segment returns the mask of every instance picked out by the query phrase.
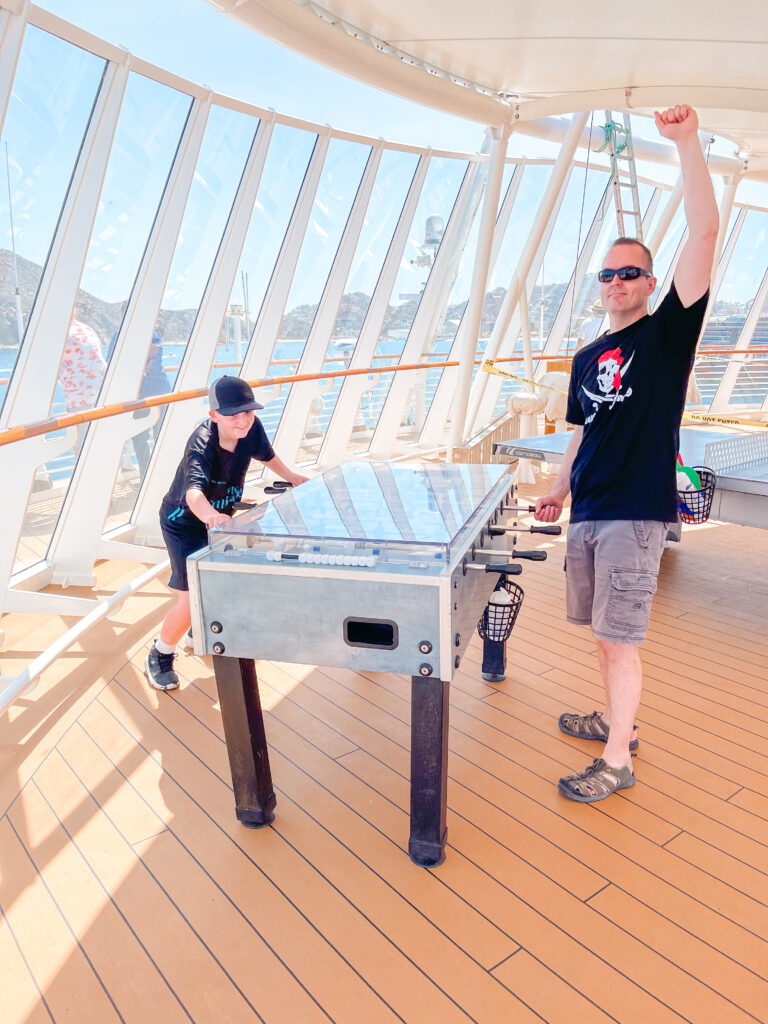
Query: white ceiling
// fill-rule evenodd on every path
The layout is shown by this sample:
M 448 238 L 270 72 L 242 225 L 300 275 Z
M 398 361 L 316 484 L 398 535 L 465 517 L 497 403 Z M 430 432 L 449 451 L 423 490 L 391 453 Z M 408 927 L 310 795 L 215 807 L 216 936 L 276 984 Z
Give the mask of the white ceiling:
M 257 31 L 345 74 L 411 99 L 492 125 L 592 109 L 633 109 L 642 114 L 683 101 L 697 108 L 703 128 L 732 139 L 748 163 L 749 176 L 768 177 L 768 4 L 761 0 L 649 0 L 608 3 L 588 0 L 377 0 L 240 0 L 208 0 L 214 6 Z

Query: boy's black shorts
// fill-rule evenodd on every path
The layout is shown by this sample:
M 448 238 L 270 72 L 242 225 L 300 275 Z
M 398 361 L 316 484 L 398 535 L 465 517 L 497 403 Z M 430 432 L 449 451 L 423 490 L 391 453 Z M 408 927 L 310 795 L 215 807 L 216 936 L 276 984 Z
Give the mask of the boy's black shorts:
M 188 585 L 186 559 L 190 555 L 198 551 L 207 545 L 207 530 L 201 522 L 199 530 L 193 527 L 175 531 L 165 520 L 161 518 L 161 529 L 168 552 L 171 566 L 171 576 L 168 586 L 172 589 L 183 591 L 188 591 Z

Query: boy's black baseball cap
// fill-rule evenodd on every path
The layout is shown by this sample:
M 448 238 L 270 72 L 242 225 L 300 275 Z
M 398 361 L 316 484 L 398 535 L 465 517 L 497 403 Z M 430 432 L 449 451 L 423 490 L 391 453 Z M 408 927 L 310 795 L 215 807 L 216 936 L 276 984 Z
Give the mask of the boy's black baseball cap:
M 235 415 L 240 412 L 263 409 L 262 405 L 255 400 L 252 389 L 246 381 L 238 377 L 225 375 L 214 381 L 209 390 L 209 408 L 225 416 Z

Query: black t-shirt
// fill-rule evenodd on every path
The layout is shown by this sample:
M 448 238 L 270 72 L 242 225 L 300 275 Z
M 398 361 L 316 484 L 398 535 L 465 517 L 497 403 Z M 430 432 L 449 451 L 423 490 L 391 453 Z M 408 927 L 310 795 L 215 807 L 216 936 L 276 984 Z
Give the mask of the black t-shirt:
M 199 425 L 188 439 L 184 454 L 169 490 L 162 502 L 160 516 L 162 523 L 177 532 L 205 532 L 205 526 L 189 509 L 185 497 L 187 490 L 194 488 L 201 490 L 212 506 L 225 514 L 232 514 L 233 504 L 241 499 L 246 473 L 252 458 L 269 463 L 275 454 L 259 419 L 255 418 L 249 433 L 238 441 L 234 452 L 230 452 L 219 445 L 218 426 L 210 419 Z
M 695 354 L 695 349 L 707 302 L 707 293 L 689 307 L 684 309 L 673 285 L 656 312 L 615 333 L 607 332 L 574 356 L 568 397 L 567 422 L 584 427 L 583 437 L 572 467 L 570 481 L 572 499 L 571 522 L 590 520 L 649 520 L 672 522 L 678 519 L 675 466 L 679 445 L 679 428 L 685 403 L 687 384 Z

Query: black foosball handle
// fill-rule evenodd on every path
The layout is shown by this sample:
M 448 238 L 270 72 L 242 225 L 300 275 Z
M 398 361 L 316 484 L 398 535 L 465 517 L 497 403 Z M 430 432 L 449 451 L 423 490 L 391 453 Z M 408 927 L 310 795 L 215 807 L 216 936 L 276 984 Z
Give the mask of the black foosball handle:
M 270 495 L 275 495 L 284 493 L 289 488 L 293 487 L 293 484 L 287 481 L 276 480 L 270 485 L 264 486 L 264 493 Z
M 545 561 L 548 556 L 546 551 L 540 550 L 532 550 L 528 551 L 515 551 L 511 554 L 513 558 L 524 559 L 534 561 Z
M 560 536 L 562 532 L 562 527 L 558 525 L 547 525 L 543 526 L 507 527 L 488 527 L 488 535 L 492 537 L 502 536 L 506 533 L 513 532 L 529 532 L 533 534 L 543 534 L 555 536 Z
M 254 502 L 241 501 L 233 502 L 233 509 L 238 511 L 250 509 L 254 507 L 256 503 Z
M 522 566 L 511 563 L 513 564 L 491 565 L 485 565 L 484 568 L 486 573 L 496 573 L 510 575 L 520 575 L 522 572 Z

